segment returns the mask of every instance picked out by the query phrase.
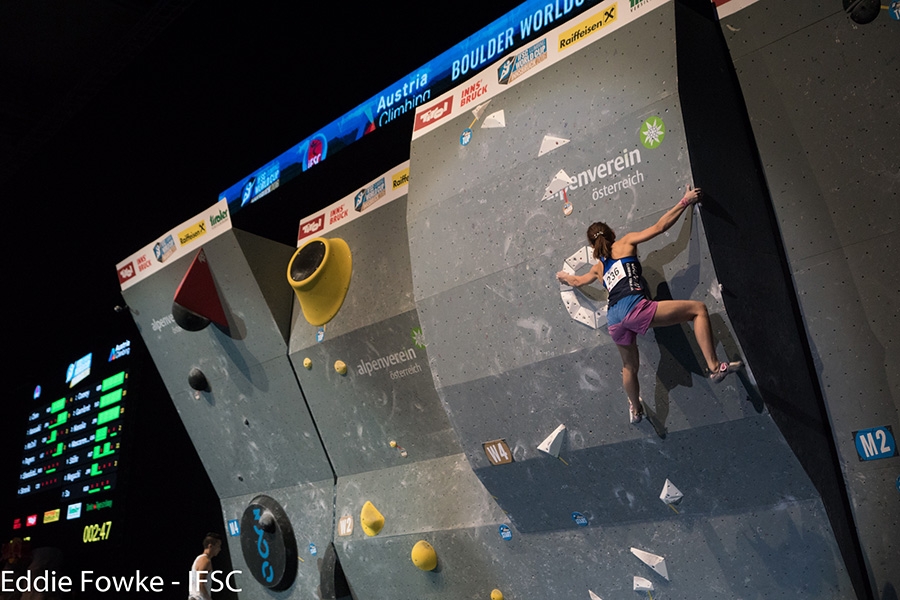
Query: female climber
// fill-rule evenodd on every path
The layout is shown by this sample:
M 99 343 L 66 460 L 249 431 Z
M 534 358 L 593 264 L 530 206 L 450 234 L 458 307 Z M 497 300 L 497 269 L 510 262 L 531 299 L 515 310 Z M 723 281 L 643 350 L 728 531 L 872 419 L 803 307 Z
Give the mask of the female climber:
M 742 362 L 721 362 L 717 359 L 708 311 L 703 302 L 691 300 L 652 300 L 637 255 L 637 245 L 652 239 L 672 227 L 688 206 L 700 201 L 701 189 L 687 186 L 684 196 L 653 225 L 641 231 L 629 232 L 617 240 L 614 231 L 603 222 L 592 223 L 587 231 L 587 238 L 593 249 L 593 256 L 600 261 L 581 277 L 561 271 L 556 274 L 559 281 L 572 286 L 583 286 L 600 278 L 609 294 L 607 318 L 609 332 L 619 350 L 623 363 L 623 385 L 628 398 L 631 424 L 639 423 L 644 415 L 639 393 L 639 352 L 636 342 L 636 334 L 644 334 L 650 327 L 661 327 L 692 321 L 696 338 L 706 362 L 710 381 L 720 382 L 730 373 L 741 368 Z

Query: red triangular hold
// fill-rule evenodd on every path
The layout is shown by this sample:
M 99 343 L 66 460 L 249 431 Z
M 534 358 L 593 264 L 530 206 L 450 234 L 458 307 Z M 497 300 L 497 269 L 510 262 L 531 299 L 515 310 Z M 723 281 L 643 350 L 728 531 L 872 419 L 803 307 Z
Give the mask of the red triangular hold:
M 175 293 L 174 302 L 182 307 L 223 327 L 228 328 L 227 318 L 220 299 L 203 249 L 201 248 L 185 274 Z

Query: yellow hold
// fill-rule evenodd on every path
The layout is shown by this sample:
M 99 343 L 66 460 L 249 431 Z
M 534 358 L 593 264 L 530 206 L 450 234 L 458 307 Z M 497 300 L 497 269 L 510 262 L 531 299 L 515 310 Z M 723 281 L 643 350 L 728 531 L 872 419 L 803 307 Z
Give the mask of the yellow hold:
M 426 541 L 420 539 L 414 546 L 411 553 L 411 558 L 416 567 L 424 571 L 430 571 L 435 569 L 437 565 L 437 555 L 432 545 Z
M 337 360 L 334 364 L 335 371 L 341 375 L 346 375 L 347 371 L 347 364 L 340 360 Z
M 330 321 L 339 311 L 343 303 L 349 287 L 352 273 L 352 255 L 348 244 L 340 238 L 325 238 L 318 237 L 307 240 L 294 254 L 287 267 L 287 278 L 299 301 L 301 309 L 307 321 L 314 326 L 321 326 Z
M 312 367 L 312 362 L 310 358 L 306 357 L 303 362 L 303 366 L 307 369 L 311 369 Z
M 504 600 L 504 597 L 502 592 L 498 589 L 494 589 L 491 593 L 491 600 Z
M 362 508 L 360 515 L 360 521 L 364 532 L 369 536 L 376 536 L 383 528 L 385 521 L 384 517 L 370 501 L 366 501 Z

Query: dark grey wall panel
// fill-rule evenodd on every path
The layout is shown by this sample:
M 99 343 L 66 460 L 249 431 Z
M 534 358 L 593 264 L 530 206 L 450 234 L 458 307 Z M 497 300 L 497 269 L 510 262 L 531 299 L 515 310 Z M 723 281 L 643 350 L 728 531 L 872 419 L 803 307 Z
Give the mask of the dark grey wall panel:
M 900 141 L 900 128 L 894 115 L 900 87 L 900 48 L 897 44 L 897 23 L 887 18 L 886 10 L 869 25 L 856 25 L 835 4 L 809 0 L 790 4 L 762 1 L 724 20 L 722 28 L 733 55 L 774 203 L 838 453 L 874 593 L 879 597 L 891 597 L 900 585 L 900 565 L 896 541 L 900 535 L 900 505 L 897 501 L 897 458 L 859 461 L 852 432 L 876 426 L 900 427 L 900 349 L 896 333 L 900 279 L 894 266 L 899 255 L 894 239 L 900 215 L 897 177 L 900 167 L 895 149 Z M 750 23 L 785 23 L 778 36 L 761 36 Z

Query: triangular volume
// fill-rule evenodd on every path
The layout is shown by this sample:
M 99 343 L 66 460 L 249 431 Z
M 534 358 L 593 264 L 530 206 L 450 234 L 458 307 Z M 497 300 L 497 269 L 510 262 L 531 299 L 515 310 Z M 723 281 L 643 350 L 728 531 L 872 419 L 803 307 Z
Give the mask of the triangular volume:
M 653 591 L 654 588 L 652 582 L 642 577 L 634 576 L 633 579 L 633 591 Z
M 663 557 L 632 547 L 631 552 L 643 562 L 667 580 L 669 579 L 666 565 Z
M 665 503 L 670 505 L 679 503 L 683 497 L 682 492 L 670 482 L 670 480 L 666 479 L 663 489 L 660 495 L 660 499 Z
M 175 292 L 173 303 L 197 317 L 211 321 L 224 328 L 228 328 L 228 321 L 211 272 L 204 250 L 202 248 L 195 257 Z
M 602 600 L 600 597 L 591 590 L 589 590 L 589 594 L 590 600 Z
M 505 127 L 505 117 L 504 112 L 505 111 L 501 110 L 486 116 L 481 128 L 501 128 Z
M 564 170 L 559 170 L 546 189 L 542 200 L 546 200 L 559 192 L 571 184 L 571 179 Z
M 539 151 L 539 157 L 558 148 L 563 145 L 567 144 L 571 140 L 547 135 L 543 139 Z
M 488 101 L 476 107 L 472 112 L 475 119 L 480 119 L 490 103 L 490 99 Z
M 558 458 L 564 437 L 564 434 L 566 429 L 565 425 L 560 424 L 554 432 L 549 436 L 538 446 L 538 450 L 546 453 L 554 457 Z

